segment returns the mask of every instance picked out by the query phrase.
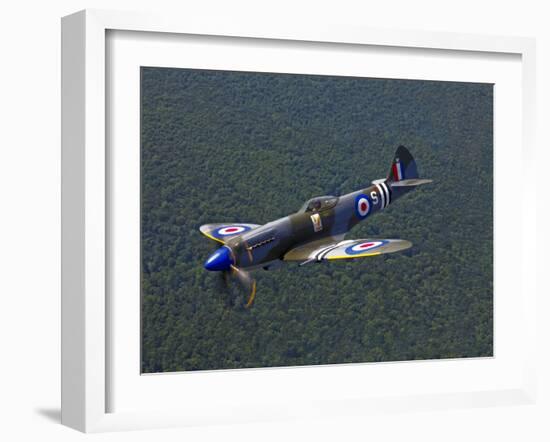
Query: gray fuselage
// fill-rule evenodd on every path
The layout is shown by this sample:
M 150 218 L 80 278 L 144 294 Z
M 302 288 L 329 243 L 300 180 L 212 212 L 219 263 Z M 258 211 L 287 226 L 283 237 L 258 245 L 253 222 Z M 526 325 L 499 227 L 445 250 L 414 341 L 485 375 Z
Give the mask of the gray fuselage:
M 328 240 L 338 240 L 343 239 L 344 235 L 357 224 L 386 207 L 397 198 L 406 193 L 406 189 L 392 189 L 387 180 L 377 180 L 370 187 L 337 197 L 329 196 L 324 196 L 311 199 L 297 212 L 266 224 L 227 241 L 226 246 L 230 249 L 235 265 L 241 268 L 268 267 L 275 262 L 282 259 L 288 251 L 303 244 Z

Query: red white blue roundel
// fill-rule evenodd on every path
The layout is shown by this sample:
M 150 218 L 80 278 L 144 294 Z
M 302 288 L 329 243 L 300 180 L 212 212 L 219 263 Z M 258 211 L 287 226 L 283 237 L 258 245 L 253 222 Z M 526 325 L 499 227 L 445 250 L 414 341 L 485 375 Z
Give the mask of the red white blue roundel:
M 365 241 L 346 248 L 345 253 L 349 255 L 355 255 L 359 254 L 368 253 L 386 244 L 389 241 L 383 240 L 372 240 L 370 241 Z
M 366 194 L 361 194 L 356 197 L 355 203 L 355 207 L 357 216 L 361 219 L 367 217 L 370 212 L 371 207 L 371 203 L 369 198 Z
M 224 226 L 214 230 L 211 233 L 214 237 L 219 238 L 236 235 L 240 234 L 246 231 L 251 230 L 251 227 L 243 225 L 231 225 L 227 226 Z

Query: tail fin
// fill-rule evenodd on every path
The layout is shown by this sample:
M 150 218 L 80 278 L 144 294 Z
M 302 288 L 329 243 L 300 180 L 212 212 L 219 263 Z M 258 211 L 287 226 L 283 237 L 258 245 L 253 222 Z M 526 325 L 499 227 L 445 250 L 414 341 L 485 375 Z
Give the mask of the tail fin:
M 416 162 L 407 148 L 403 146 L 399 146 L 396 151 L 387 178 L 391 182 L 395 182 L 418 178 Z

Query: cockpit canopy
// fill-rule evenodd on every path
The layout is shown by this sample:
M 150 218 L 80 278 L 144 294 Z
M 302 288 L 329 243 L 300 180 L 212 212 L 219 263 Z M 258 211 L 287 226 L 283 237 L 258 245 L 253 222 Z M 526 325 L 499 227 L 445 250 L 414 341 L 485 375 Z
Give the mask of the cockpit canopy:
M 338 201 L 338 197 L 332 196 L 319 196 L 321 197 L 316 197 L 306 201 L 299 211 L 299 213 L 310 212 L 318 212 L 326 210 L 331 208 L 335 206 Z

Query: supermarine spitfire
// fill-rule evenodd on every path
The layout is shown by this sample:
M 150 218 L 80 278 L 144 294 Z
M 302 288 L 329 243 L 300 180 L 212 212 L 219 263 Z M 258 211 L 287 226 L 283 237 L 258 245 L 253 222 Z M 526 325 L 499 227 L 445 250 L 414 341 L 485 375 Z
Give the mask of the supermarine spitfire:
M 354 259 L 401 251 L 411 247 L 412 243 L 406 240 L 373 238 L 346 240 L 344 238 L 348 231 L 361 221 L 382 210 L 402 196 L 422 184 L 431 182 L 431 180 L 419 178 L 415 161 L 409 151 L 403 146 L 399 146 L 394 156 L 387 178 L 373 181 L 370 187 L 340 196 L 321 196 L 308 200 L 298 212 L 262 225 L 243 223 L 206 224 L 200 227 L 200 232 L 209 238 L 222 244 L 207 260 L 204 265 L 207 270 L 222 272 L 236 277 L 249 293 L 246 307 L 251 307 L 256 293 L 256 282 L 245 269 L 249 270 L 259 268 L 268 269 L 284 261 L 296 261 L 302 265 L 340 259 Z

